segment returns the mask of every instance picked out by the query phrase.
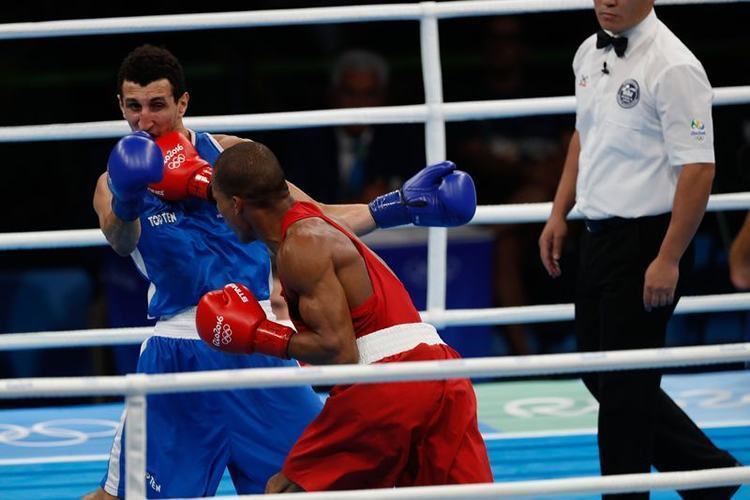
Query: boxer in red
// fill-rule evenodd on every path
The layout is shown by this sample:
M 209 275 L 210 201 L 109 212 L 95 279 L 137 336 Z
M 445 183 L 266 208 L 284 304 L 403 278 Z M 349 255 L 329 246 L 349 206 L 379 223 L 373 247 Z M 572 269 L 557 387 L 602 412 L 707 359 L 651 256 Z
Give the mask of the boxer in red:
M 212 190 L 221 214 L 242 241 L 263 240 L 275 256 L 279 276 L 297 331 L 268 320 L 248 288 L 233 283 L 203 296 L 196 311 L 197 330 L 206 343 L 224 351 L 240 353 L 258 352 L 315 364 L 372 363 L 454 359 L 460 356 L 442 341 L 433 326 L 422 322 L 403 284 L 377 256 L 341 224 L 325 216 L 313 204 L 295 201 L 290 195 L 282 169 L 272 152 L 260 143 L 244 143 L 225 150 L 216 162 Z M 478 429 L 475 394 L 469 379 L 342 385 L 334 387 L 320 415 L 307 428 L 288 455 L 281 472 L 269 479 L 266 492 L 312 491 L 489 482 L 493 480 L 485 446 Z M 477 203 L 472 179 L 448 161 L 429 167 L 415 185 L 407 184 L 391 198 L 392 206 L 370 207 L 374 212 L 413 211 L 430 205 L 432 210 L 466 213 L 463 223 L 472 217 Z M 435 179 L 429 191 L 415 188 L 430 183 L 430 175 Z

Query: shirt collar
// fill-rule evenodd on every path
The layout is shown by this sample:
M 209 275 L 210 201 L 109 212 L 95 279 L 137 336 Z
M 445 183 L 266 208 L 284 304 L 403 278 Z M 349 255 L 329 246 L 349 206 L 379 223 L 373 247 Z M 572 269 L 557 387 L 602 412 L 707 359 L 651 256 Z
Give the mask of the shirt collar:
M 624 36 L 628 38 L 628 49 L 626 52 L 626 56 L 639 46 L 644 42 L 654 38 L 658 24 L 658 19 L 653 8 L 652 8 L 649 14 L 637 25 L 617 35 L 618 36 Z

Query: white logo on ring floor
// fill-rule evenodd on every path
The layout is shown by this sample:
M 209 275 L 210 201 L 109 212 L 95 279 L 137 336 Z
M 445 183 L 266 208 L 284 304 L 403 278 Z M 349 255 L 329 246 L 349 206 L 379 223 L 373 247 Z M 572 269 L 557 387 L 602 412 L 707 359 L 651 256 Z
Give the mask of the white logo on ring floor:
M 478 396 L 479 421 L 493 430 L 486 429 L 495 438 L 523 433 L 595 432 L 598 405 L 585 388 L 581 380 L 571 379 L 542 381 L 522 381 L 497 384 L 479 384 L 474 386 Z M 662 388 L 700 425 L 711 427 L 750 426 L 750 371 L 732 371 L 709 374 L 681 375 L 667 375 L 663 377 Z
M 101 419 L 72 418 L 70 419 L 57 419 L 37 422 L 28 427 L 17 424 L 0 423 L 0 445 L 6 445 L 15 447 L 36 448 L 78 446 L 94 438 L 110 438 L 114 435 L 118 425 L 117 421 Z
M 45 408 L 31 408 L 5 409 L 0 411 L 0 478 L 8 467 L 36 464 L 106 461 L 117 429 L 123 413 L 123 404 L 114 402 L 91 405 L 58 406 Z

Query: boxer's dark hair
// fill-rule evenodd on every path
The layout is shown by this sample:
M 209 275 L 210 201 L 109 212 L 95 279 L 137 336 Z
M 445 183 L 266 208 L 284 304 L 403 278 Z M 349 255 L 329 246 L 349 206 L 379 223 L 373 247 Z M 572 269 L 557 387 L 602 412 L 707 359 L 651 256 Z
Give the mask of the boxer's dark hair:
M 185 92 L 186 88 L 184 70 L 178 59 L 167 49 L 148 44 L 136 48 L 127 55 L 120 65 L 117 80 L 117 93 L 122 95 L 122 86 L 124 81 L 131 81 L 139 85 L 144 86 L 161 79 L 166 79 L 170 82 L 175 103 Z
M 261 143 L 246 141 L 231 147 L 221 153 L 215 164 L 214 173 L 212 181 L 213 186 L 226 196 L 237 196 L 250 203 L 258 205 L 268 205 L 289 195 L 289 191 L 286 181 L 284 172 L 277 158 L 271 150 Z

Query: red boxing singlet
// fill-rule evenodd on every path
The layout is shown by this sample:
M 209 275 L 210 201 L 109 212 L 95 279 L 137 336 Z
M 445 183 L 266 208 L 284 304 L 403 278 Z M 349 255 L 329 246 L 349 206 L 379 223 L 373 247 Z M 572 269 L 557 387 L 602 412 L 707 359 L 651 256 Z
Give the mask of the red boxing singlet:
M 387 265 L 355 236 L 338 224 L 324 215 L 315 204 L 304 202 L 296 202 L 283 218 L 281 232 L 282 242 L 290 225 L 300 220 L 313 217 L 321 219 L 340 231 L 350 239 L 364 260 L 373 289 L 373 294 L 363 303 L 350 310 L 356 338 L 359 338 L 373 332 L 397 325 L 421 322 L 421 318 L 404 286 Z M 296 318 L 293 311 L 289 311 L 298 330 L 306 329 L 300 318 Z

